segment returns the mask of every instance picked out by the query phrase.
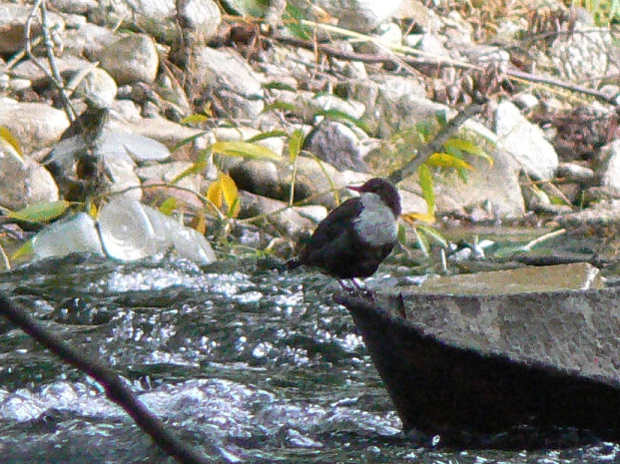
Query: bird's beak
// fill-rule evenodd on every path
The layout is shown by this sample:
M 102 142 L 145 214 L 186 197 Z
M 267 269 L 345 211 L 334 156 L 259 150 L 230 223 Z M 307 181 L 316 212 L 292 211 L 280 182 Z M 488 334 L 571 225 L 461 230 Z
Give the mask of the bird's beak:
M 359 192 L 361 191 L 361 186 L 349 186 L 345 187 L 347 188 L 354 191 Z

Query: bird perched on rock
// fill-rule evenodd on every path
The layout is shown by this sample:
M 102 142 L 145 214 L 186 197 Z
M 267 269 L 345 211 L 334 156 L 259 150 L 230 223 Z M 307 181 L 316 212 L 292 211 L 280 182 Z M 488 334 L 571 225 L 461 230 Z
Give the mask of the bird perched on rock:
M 390 253 L 397 241 L 398 230 L 397 219 L 401 212 L 400 197 L 396 188 L 387 180 L 380 178 L 372 178 L 361 186 L 348 188 L 360 193 L 359 197 L 349 199 L 334 210 L 320 223 L 309 240 L 301 251 L 298 258 L 287 262 L 289 270 L 302 265 L 318 268 L 323 272 L 339 279 L 342 286 L 347 289 L 341 279 L 353 279 L 354 284 L 358 286 L 354 279 L 358 277 L 367 277 L 374 274 L 380 264 Z

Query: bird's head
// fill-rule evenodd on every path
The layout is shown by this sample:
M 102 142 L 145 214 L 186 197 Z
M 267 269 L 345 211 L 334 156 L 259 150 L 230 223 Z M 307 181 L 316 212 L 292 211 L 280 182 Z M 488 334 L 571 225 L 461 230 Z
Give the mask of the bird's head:
M 359 192 L 361 196 L 365 193 L 370 193 L 378 195 L 381 200 L 391 209 L 395 217 L 398 217 L 401 213 L 400 196 L 395 186 L 390 182 L 382 178 L 372 178 L 360 186 L 349 186 L 348 189 Z

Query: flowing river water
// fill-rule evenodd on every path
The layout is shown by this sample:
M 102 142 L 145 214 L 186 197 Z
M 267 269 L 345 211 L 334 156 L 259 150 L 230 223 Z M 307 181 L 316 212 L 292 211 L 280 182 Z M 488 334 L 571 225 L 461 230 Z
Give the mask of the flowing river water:
M 347 311 L 332 301 L 332 294 L 340 289 L 336 281 L 314 273 L 282 273 L 263 260 L 227 261 L 201 268 L 187 261 L 164 260 L 124 264 L 93 258 L 68 257 L 62 260 L 41 261 L 0 275 L 0 290 L 31 309 L 33 316 L 71 345 L 109 365 L 128 381 L 141 400 L 183 438 L 215 462 L 288 463 L 579 463 L 616 462 L 620 459 L 620 444 L 597 441 L 572 446 L 564 439 L 526 450 L 444 449 L 440 437 L 423 437 L 400 431 L 400 421 Z M 0 464 L 99 463 L 172 463 L 172 459 L 159 450 L 122 409 L 107 399 L 101 386 L 79 371 L 61 362 L 22 332 L 0 318 Z M 388 273 L 379 273 L 367 282 L 377 290 L 394 282 Z

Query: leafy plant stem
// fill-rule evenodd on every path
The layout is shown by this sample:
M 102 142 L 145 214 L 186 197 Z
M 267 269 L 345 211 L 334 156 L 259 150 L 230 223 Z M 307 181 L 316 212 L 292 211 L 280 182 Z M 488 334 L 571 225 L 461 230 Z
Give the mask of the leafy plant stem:
M 0 243 L 0 260 L 1 268 L 5 270 L 10 270 L 11 268 L 10 262 L 8 257 L 6 254 L 4 249 Z
M 537 238 L 531 241 L 522 247 L 523 250 L 529 251 L 535 246 L 545 241 L 561 235 L 566 233 L 566 229 L 561 229 L 554 231 Z
M 466 121 L 483 110 L 484 106 L 482 104 L 474 103 L 468 106 L 460 112 L 442 128 L 430 142 L 419 149 L 416 157 L 405 164 L 388 175 L 387 179 L 393 183 L 396 184 L 405 178 L 415 173 L 421 165 L 425 163 L 435 152 L 440 152 L 443 146 L 456 132 Z

